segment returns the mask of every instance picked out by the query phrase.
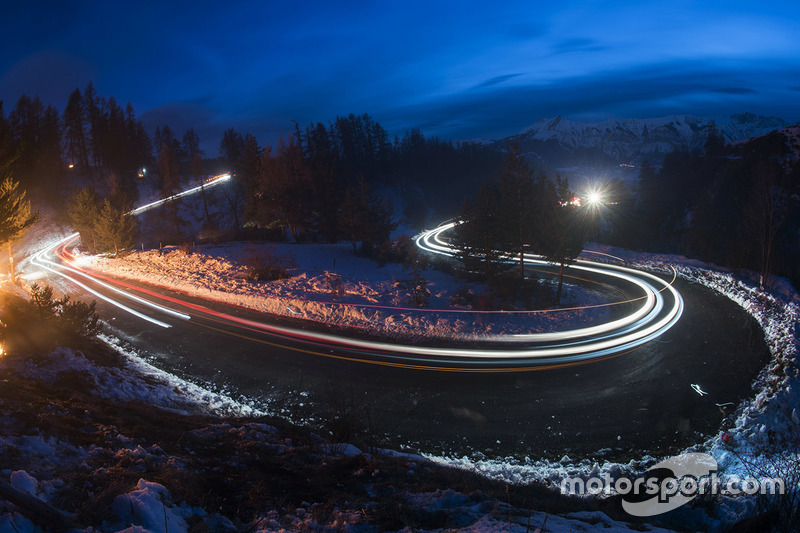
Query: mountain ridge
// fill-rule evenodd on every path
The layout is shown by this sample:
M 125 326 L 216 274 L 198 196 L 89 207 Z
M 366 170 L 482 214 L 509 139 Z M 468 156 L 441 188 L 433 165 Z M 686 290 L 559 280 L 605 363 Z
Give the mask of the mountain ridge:
M 658 166 L 665 155 L 673 151 L 703 149 L 713 127 L 727 143 L 755 137 L 790 126 L 785 120 L 777 117 L 767 117 L 749 113 L 740 113 L 721 118 L 698 117 L 686 114 L 643 119 L 634 118 L 612 119 L 589 123 L 574 121 L 560 116 L 542 119 L 514 135 L 489 143 L 493 148 L 504 150 L 509 141 L 518 141 L 524 154 L 539 166 L 549 169 L 562 171 L 567 170 L 607 169 L 612 173 L 621 166 L 632 169 L 645 159 Z

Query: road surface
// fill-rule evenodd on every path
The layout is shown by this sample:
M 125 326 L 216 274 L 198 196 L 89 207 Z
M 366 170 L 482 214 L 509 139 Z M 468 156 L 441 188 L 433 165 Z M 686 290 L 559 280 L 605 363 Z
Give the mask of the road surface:
M 50 280 L 64 291 L 86 298 L 120 298 L 115 289 L 142 296 L 190 317 L 171 316 L 139 303 L 127 301 L 128 306 L 141 314 L 161 317 L 170 327 L 159 326 L 101 299 L 97 309 L 112 331 L 158 367 L 200 384 L 207 384 L 248 398 L 273 412 L 316 427 L 329 426 L 341 440 L 354 440 L 353 432 L 367 427 L 387 447 L 407 445 L 432 453 L 468 454 L 478 452 L 491 456 L 579 456 L 605 450 L 604 458 L 640 457 L 642 452 L 671 453 L 716 431 L 723 416 L 716 404 L 752 396 L 751 383 L 769 356 L 757 323 L 735 304 L 708 289 L 677 279 L 674 284 L 684 301 L 681 319 L 655 339 L 586 364 L 517 372 L 488 373 L 424 371 L 392 366 L 393 359 L 376 354 L 374 365 L 355 361 L 371 357 L 366 352 L 315 341 L 315 329 L 298 321 L 273 317 L 135 283 L 105 280 L 107 287 L 83 278 L 84 287 L 77 287 L 53 274 Z M 276 334 L 252 324 L 268 324 L 271 328 L 306 329 L 308 336 Z M 699 386 L 707 395 L 700 395 L 692 385 Z

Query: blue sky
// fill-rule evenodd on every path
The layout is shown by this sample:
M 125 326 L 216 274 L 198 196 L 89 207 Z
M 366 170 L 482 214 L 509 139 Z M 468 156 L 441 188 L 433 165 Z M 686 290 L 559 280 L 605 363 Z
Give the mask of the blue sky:
M 540 119 L 557 115 L 584 121 L 618 117 L 651 117 L 683 113 L 714 117 L 744 111 L 779 116 L 793 123 L 800 120 L 800 7 L 796 1 L 746 2 L 669 1 L 383 2 L 134 2 L 29 2 L 7 9 L 0 26 L 5 40 L 0 58 L 0 98 L 7 113 L 21 93 L 38 95 L 61 109 L 70 91 L 92 80 L 100 94 L 131 103 L 147 125 L 170 124 L 179 134 L 191 125 L 199 130 L 204 146 L 216 147 L 223 130 L 231 126 L 271 144 L 297 122 L 328 121 L 341 114 L 369 113 L 394 134 L 412 127 L 448 138 L 504 137 Z

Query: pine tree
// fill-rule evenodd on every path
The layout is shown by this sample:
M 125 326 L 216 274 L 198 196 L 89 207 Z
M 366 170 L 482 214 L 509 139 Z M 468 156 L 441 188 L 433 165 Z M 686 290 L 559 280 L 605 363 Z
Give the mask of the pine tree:
M 558 178 L 556 188 L 551 185 L 545 188 L 543 197 L 547 202 L 546 207 L 543 211 L 543 233 L 538 245 L 537 251 L 545 258 L 548 263 L 559 266 L 558 286 L 555 298 L 556 305 L 560 305 L 565 269 L 574 262 L 582 250 L 585 239 L 585 227 L 579 207 L 570 202 L 573 195 L 569 189 L 567 181 Z
M 233 128 L 229 128 L 223 133 L 223 137 L 220 143 L 220 155 L 228 166 L 227 170 L 231 172 L 235 172 L 240 159 L 244 143 L 244 140 L 241 134 L 237 133 Z
M 25 192 L 19 189 L 19 183 L 7 176 L 0 184 L 0 245 L 6 245 L 9 259 L 9 272 L 12 283 L 16 283 L 13 253 L 14 244 L 22 238 L 29 227 L 35 223 L 38 217 L 38 212 L 31 215 L 30 201 L 25 198 Z
M 101 168 L 103 161 L 102 149 L 103 121 L 101 106 L 102 98 L 98 96 L 96 91 L 92 82 L 89 82 L 84 90 L 82 106 L 84 115 L 84 121 L 88 128 L 89 133 L 88 138 L 88 143 L 90 148 L 92 161 L 95 168 Z
M 535 227 L 534 192 L 533 172 L 522 153 L 518 142 L 513 141 L 507 145 L 508 151 L 496 180 L 499 194 L 498 200 L 500 205 L 498 213 L 503 239 L 504 249 L 515 252 L 519 258 L 519 270 L 520 278 L 524 280 L 524 252 L 536 237 Z
M 201 186 L 201 196 L 204 208 L 204 214 L 206 225 L 209 221 L 208 201 L 204 185 L 205 181 L 203 174 L 203 152 L 200 148 L 200 143 L 199 136 L 193 128 L 189 128 L 185 133 L 182 140 L 182 147 L 187 159 L 189 174 L 192 178 L 192 182 Z
M 354 251 L 357 251 L 357 243 L 361 241 L 361 253 L 370 254 L 375 245 L 379 244 L 388 240 L 391 232 L 397 227 L 398 223 L 393 217 L 393 213 L 390 205 L 386 199 L 381 196 L 372 193 L 367 182 L 361 177 L 358 188 L 348 188 L 340 211 L 339 224 L 340 228 L 351 241 Z
M 87 187 L 77 190 L 71 200 L 69 206 L 69 216 L 75 230 L 79 232 L 83 244 L 93 253 L 97 252 L 98 245 L 95 230 L 95 224 L 98 219 L 100 209 L 99 200 L 93 190 Z
M 125 127 L 127 140 L 128 152 L 130 156 L 130 169 L 132 173 L 131 179 L 137 177 L 141 171 L 152 163 L 153 155 L 153 144 L 141 121 L 137 120 L 132 105 L 128 102 L 126 109 Z
M 155 138 L 158 151 L 158 186 L 161 197 L 170 199 L 157 210 L 157 215 L 160 219 L 157 230 L 160 241 L 179 242 L 184 238 L 186 223 L 181 214 L 182 200 L 178 198 L 170 198 L 180 191 L 180 159 L 182 151 L 180 144 L 174 136 L 168 125 L 161 128 L 157 128 Z
M 38 96 L 31 98 L 23 94 L 18 101 L 8 120 L 13 137 L 12 141 L 18 148 L 19 158 L 14 161 L 14 179 L 18 179 L 30 189 L 34 186 L 40 187 L 45 193 L 55 192 L 64 167 L 61 161 L 61 139 L 59 114 L 52 105 L 45 106 Z
M 82 170 L 82 171 L 87 172 L 89 168 L 86 133 L 86 125 L 82 108 L 82 96 L 80 90 L 76 88 L 70 95 L 68 102 L 63 113 L 64 133 L 64 138 L 69 162 Z
M 500 249 L 503 235 L 499 212 L 498 195 L 491 183 L 487 181 L 481 187 L 473 201 L 465 200 L 459 214 L 460 222 L 456 225 L 454 233 L 454 243 L 460 251 L 457 255 L 467 273 L 476 273 L 485 278 L 489 278 L 506 269 L 508 264 L 500 261 L 504 254 Z
M 20 155 L 20 150 L 18 145 L 14 140 L 10 124 L 4 115 L 2 101 L 0 101 L 0 176 L 9 176 L 13 169 L 15 163 L 18 159 Z
M 128 214 L 126 210 L 113 206 L 110 200 L 106 199 L 101 207 L 94 227 L 97 239 L 98 251 L 112 251 L 116 254 L 128 250 L 134 246 L 137 227 L 136 218 Z

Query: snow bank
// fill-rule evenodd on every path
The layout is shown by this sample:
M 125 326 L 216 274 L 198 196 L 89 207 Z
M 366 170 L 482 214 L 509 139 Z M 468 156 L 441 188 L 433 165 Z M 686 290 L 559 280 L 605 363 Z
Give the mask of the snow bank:
M 742 475 L 747 474 L 737 455 L 746 452 L 751 442 L 760 440 L 759 435 L 767 430 L 781 434 L 800 428 L 800 418 L 797 414 L 797 407 L 800 403 L 800 377 L 797 366 L 798 347 L 800 343 L 800 295 L 787 279 L 779 278 L 771 279 L 767 291 L 759 289 L 759 275 L 749 271 L 733 272 L 727 269 L 678 255 L 637 253 L 607 246 L 593 245 L 593 250 L 617 256 L 638 267 L 660 270 L 674 267 L 682 278 L 704 285 L 724 295 L 739 305 L 759 323 L 771 354 L 771 360 L 761 372 L 753 385 L 756 395 L 740 404 L 734 416 L 734 427 L 727 432 L 721 432 L 700 447 L 710 450 L 720 465 L 720 469 L 731 474 Z M 731 448 L 737 448 L 737 453 L 731 453 Z
M 188 532 L 188 524 L 185 520 L 196 513 L 192 508 L 184 504 L 177 507 L 173 505 L 168 490 L 162 485 L 140 479 L 135 489 L 129 493 L 117 496 L 112 503 L 112 510 L 117 516 L 121 522 L 129 524 L 133 527 L 141 527 L 153 533 L 173 533 Z M 129 528 L 124 531 L 132 530 Z
M 10 479 L 11 486 L 16 489 L 34 496 L 37 494 L 38 482 L 36 479 L 23 470 L 11 472 Z
M 759 452 L 752 443 L 764 442 L 764 435 L 797 433 L 800 428 L 800 378 L 797 367 L 798 346 L 800 342 L 800 295 L 788 281 L 780 278 L 771 281 L 768 293 L 759 289 L 758 276 L 752 272 L 736 272 L 679 255 L 639 253 L 603 245 L 591 245 L 587 250 L 616 256 L 630 266 L 664 272 L 674 267 L 681 277 L 719 292 L 738 304 L 760 324 L 772 358 L 753 383 L 755 395 L 741 402 L 733 417 L 733 428 L 719 433 L 704 443 L 699 443 L 685 451 L 705 451 L 713 455 L 718 463 L 721 475 L 747 477 L 753 474 L 741 460 L 742 456 L 753 456 Z M 513 483 L 543 482 L 557 488 L 565 478 L 609 478 L 641 473 L 661 459 L 645 456 L 625 464 L 604 461 L 582 460 L 576 464 L 567 457 L 558 462 L 543 460 L 484 459 L 479 453 L 477 457 L 447 457 L 425 456 L 431 461 L 476 472 L 491 478 Z M 721 498 L 716 519 L 684 507 L 682 512 L 687 522 L 686 527 L 697 527 L 701 522 L 706 530 L 723 530 L 733 523 L 754 513 L 754 499 L 743 498 Z M 598 260 L 598 255 L 586 254 L 594 260 Z
M 144 361 L 137 353 L 115 337 L 99 335 L 100 339 L 126 357 L 126 368 L 95 371 L 95 383 L 101 384 L 100 391 L 106 397 L 123 401 L 137 399 L 157 406 L 182 412 L 206 412 L 221 416 L 248 417 L 264 416 L 268 413 L 256 407 L 255 403 L 244 400 L 236 400 L 223 393 L 214 392 L 162 370 Z
M 564 299 L 565 309 L 506 313 L 476 313 L 469 309 L 452 305 L 451 300 L 459 290 L 478 295 L 487 290 L 483 285 L 458 281 L 450 275 L 434 270 L 423 271 L 431 295 L 427 309 L 412 308 L 410 291 L 399 282 L 411 276 L 397 264 L 377 265 L 373 260 L 355 256 L 349 244 L 290 244 L 272 245 L 245 243 L 198 246 L 192 254 L 175 247 L 133 253 L 124 257 L 84 256 L 76 264 L 115 277 L 148 283 L 190 295 L 270 313 L 365 330 L 392 337 L 429 337 L 449 339 L 475 340 L 487 335 L 537 333 L 567 328 L 587 327 L 607 321 L 610 315 L 609 307 L 569 310 L 570 306 L 594 306 L 605 303 L 607 297 L 575 285 L 566 285 Z M 261 253 L 286 258 L 300 266 L 290 269 L 291 278 L 269 282 L 248 281 L 248 264 Z

